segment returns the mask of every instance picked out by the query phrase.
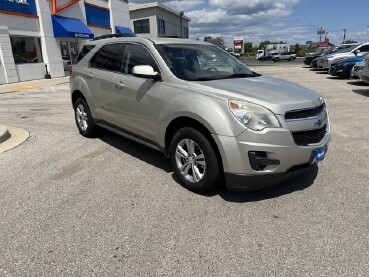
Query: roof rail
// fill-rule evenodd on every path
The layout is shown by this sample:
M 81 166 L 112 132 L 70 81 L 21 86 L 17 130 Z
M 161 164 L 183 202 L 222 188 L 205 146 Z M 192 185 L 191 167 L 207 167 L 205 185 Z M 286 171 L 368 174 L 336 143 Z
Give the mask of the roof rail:
M 135 34 L 127 33 L 119 33 L 117 34 L 108 34 L 100 36 L 94 38 L 93 41 L 109 38 L 127 37 L 136 37 L 136 35 Z

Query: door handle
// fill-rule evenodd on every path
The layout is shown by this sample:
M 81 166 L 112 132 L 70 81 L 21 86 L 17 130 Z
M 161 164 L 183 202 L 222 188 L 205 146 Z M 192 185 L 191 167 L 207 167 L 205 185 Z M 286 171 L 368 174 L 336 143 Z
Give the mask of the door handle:
M 87 72 L 87 77 L 88 79 L 92 79 L 93 77 L 93 75 L 90 71 L 88 74 Z
M 123 89 L 124 88 L 124 84 L 123 81 L 118 81 L 120 82 L 116 82 L 115 85 L 117 89 Z

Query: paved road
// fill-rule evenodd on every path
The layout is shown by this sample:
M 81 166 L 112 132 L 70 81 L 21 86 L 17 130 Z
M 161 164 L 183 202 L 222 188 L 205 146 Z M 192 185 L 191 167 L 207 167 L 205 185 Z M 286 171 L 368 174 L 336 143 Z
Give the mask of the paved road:
M 0 154 L 0 276 L 265 276 L 368 276 L 369 260 L 369 207 L 368 118 L 369 88 L 357 83 L 327 78 L 326 74 L 312 72 L 300 66 L 285 67 L 281 65 L 258 67 L 258 72 L 283 77 L 319 91 L 323 94 L 329 107 L 333 128 L 332 140 L 326 160 L 312 171 L 272 189 L 251 193 L 231 193 L 222 188 L 210 195 L 197 195 L 182 188 L 174 179 L 168 162 L 160 153 L 107 132 L 94 140 L 80 137 L 74 124 L 67 85 L 0 95 L 0 122 L 27 129 L 32 136 L 25 143 L 10 151 Z

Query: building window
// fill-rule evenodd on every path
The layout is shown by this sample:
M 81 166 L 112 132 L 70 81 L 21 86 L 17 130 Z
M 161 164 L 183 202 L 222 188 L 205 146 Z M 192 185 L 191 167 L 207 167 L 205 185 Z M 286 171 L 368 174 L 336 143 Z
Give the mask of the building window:
M 189 38 L 189 35 L 188 28 L 184 27 L 184 29 L 183 27 L 184 32 L 183 36 L 184 34 L 184 38 Z
M 141 20 L 138 20 L 134 21 L 134 32 L 137 34 L 150 33 L 150 28 L 149 19 L 145 19 Z
M 12 36 L 10 37 L 12 49 L 15 64 L 32 63 L 39 63 L 43 62 L 40 44 L 40 40 L 39 38 L 31 37 L 22 37 Z
M 158 30 L 159 34 L 165 34 L 165 21 L 160 19 L 158 19 Z

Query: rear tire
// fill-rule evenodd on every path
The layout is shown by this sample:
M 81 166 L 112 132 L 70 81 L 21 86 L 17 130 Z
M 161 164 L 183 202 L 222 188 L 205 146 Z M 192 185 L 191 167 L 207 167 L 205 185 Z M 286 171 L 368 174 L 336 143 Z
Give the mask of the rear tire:
M 274 61 L 275 62 L 279 62 L 280 59 L 279 58 L 275 58 Z
M 184 187 L 192 191 L 199 193 L 203 193 L 208 192 L 216 188 L 220 184 L 221 178 L 221 168 L 215 151 L 209 139 L 196 129 L 185 127 L 178 130 L 173 136 L 170 147 L 170 161 L 173 169 L 176 176 Z
M 91 114 L 89 107 L 86 102 L 83 98 L 78 98 L 75 103 L 74 106 L 75 119 L 77 127 L 78 127 L 80 134 L 88 138 L 96 136 L 97 132 L 97 127 L 94 122 L 94 120 Z

